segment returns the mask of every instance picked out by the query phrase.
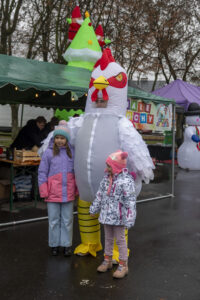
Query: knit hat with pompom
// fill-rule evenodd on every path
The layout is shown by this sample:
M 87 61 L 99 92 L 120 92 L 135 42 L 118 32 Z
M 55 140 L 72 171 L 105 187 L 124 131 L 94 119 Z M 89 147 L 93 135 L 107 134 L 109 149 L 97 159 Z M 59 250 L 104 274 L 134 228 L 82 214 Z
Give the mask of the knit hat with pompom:
M 55 129 L 53 135 L 54 139 L 56 137 L 54 136 L 60 135 L 64 136 L 69 142 L 70 138 L 70 131 L 66 121 L 65 120 L 61 120 L 58 125 L 59 126 L 55 126 Z
M 106 158 L 106 162 L 111 168 L 112 166 L 113 174 L 117 174 L 121 173 L 124 168 L 126 168 L 127 162 L 128 153 L 126 152 L 120 151 L 122 150 L 117 150 L 117 151 L 109 155 L 107 159 Z

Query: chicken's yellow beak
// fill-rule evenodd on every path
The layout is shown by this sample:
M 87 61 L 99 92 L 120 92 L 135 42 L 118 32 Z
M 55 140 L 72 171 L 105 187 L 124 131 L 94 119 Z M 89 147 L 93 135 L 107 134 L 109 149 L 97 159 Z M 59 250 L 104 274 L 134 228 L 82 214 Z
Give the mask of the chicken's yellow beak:
M 98 77 L 98 78 L 94 80 L 93 84 L 96 89 L 101 90 L 105 88 L 109 85 L 109 83 L 105 77 L 103 76 L 102 76 Z

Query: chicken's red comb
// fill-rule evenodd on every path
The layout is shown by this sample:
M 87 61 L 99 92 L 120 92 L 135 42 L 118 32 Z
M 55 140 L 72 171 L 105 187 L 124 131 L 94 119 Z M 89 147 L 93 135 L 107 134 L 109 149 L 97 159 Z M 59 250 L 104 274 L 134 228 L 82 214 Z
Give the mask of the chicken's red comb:
M 105 70 L 109 63 L 111 62 L 115 62 L 115 60 L 112 55 L 111 52 L 112 51 L 108 48 L 104 49 L 104 50 L 102 54 L 102 57 L 97 61 L 94 67 L 95 68 L 99 66 L 100 65 L 101 70 Z
M 112 55 L 110 48 L 106 48 L 105 50 L 107 51 L 107 54 L 110 62 L 115 62 L 115 60 L 113 56 Z

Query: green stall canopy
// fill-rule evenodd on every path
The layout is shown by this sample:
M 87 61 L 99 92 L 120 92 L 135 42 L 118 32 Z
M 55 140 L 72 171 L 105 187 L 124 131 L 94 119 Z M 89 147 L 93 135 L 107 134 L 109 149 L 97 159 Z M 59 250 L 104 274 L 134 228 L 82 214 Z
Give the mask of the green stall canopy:
M 86 99 L 85 95 L 88 90 L 91 73 L 89 70 L 75 67 L 39 61 L 0 54 L 0 104 L 27 104 L 41 107 L 67 109 L 80 109 L 84 110 Z M 167 99 L 130 87 L 128 89 L 128 96 L 136 99 L 140 99 L 146 101 L 150 101 L 169 104 L 170 103 L 176 103 L 171 99 Z
M 84 109 L 86 99 L 85 95 L 88 89 L 91 73 L 90 71 L 82 68 L 70 67 L 65 65 L 50 63 L 4 55 L 0 55 L 0 104 L 26 104 L 44 107 L 75 109 Z M 72 99 L 78 100 L 79 101 L 72 101 Z
M 148 102 L 152 101 L 152 102 L 156 103 L 171 104 L 175 104 L 175 103 L 174 99 L 170 99 L 161 97 L 160 96 L 154 97 L 157 96 L 151 93 L 146 92 L 142 90 L 137 89 L 132 87 L 128 87 L 128 97 L 136 99 L 140 99 L 144 101 L 144 102 Z

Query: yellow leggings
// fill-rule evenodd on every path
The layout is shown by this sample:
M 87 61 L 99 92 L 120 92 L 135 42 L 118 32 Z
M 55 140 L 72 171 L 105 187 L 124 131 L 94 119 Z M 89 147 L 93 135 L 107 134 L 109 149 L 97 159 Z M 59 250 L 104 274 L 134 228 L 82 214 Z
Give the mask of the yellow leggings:
M 101 250 L 102 250 L 100 225 L 98 219 L 98 213 L 95 217 L 91 217 L 89 213 L 89 208 L 91 204 L 92 203 L 84 201 L 80 199 L 79 198 L 78 205 L 78 217 L 79 225 L 81 240 L 81 245 L 77 246 L 74 252 L 76 254 L 80 253 L 85 254 L 89 253 L 93 256 L 96 257 L 96 253 Z M 113 255 L 113 259 L 117 261 L 119 261 L 119 255 L 118 248 L 116 244 L 116 241 L 114 241 Z M 128 232 L 126 229 L 126 239 L 128 245 Z

